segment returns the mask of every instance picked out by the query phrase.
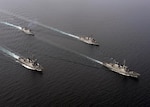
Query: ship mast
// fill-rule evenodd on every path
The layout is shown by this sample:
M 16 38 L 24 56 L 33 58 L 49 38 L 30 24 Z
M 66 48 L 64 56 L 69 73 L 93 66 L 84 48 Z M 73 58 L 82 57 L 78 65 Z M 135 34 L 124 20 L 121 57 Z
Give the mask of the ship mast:
M 124 58 L 123 65 L 123 67 L 126 71 L 127 67 L 125 64 L 126 62 Z
M 124 65 L 124 67 L 126 62 L 124 58 L 123 65 Z

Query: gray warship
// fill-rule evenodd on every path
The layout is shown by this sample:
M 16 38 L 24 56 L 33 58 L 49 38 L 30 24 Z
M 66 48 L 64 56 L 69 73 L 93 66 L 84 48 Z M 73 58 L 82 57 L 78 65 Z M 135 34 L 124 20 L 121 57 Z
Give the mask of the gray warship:
M 42 71 L 43 69 L 43 67 L 38 63 L 36 62 L 38 61 L 28 58 L 20 57 L 17 59 L 17 63 L 18 62 L 23 66 L 28 69 L 34 70 L 37 71 Z
M 103 61 L 102 65 L 109 69 L 110 69 L 110 70 L 125 76 L 128 76 L 132 77 L 137 78 L 141 75 L 139 73 L 129 70 L 127 66 L 125 65 L 125 61 L 123 65 L 118 64 L 118 62 L 112 63 L 105 63 L 107 62 L 104 63 Z
M 25 34 L 29 35 L 34 36 L 34 35 L 31 30 L 25 27 L 21 27 L 20 30 L 24 32 Z
M 82 36 L 78 38 L 79 40 L 90 45 L 100 46 L 99 45 L 99 43 L 93 38 L 91 36 L 89 37 L 85 36 L 87 37 Z

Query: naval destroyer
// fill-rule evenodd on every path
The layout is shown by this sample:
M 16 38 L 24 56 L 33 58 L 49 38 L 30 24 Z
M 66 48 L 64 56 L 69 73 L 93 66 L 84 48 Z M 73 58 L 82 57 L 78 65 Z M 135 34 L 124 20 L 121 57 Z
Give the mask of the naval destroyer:
M 29 35 L 34 36 L 34 35 L 31 30 L 25 27 L 21 27 L 20 30 L 24 32 L 24 33 Z
M 125 61 L 123 65 L 118 64 L 118 62 L 110 63 L 103 62 L 102 65 L 109 69 L 110 69 L 110 70 L 125 76 L 129 76 L 132 77 L 137 78 L 141 75 L 139 73 L 129 70 L 127 66 L 125 65 Z
M 43 69 L 43 67 L 38 63 L 36 62 L 38 61 L 28 58 L 20 57 L 17 59 L 17 63 L 18 62 L 23 66 L 28 69 L 39 71 L 42 71 Z
M 87 37 L 82 36 L 78 38 L 79 40 L 90 45 L 100 46 L 99 45 L 99 43 L 93 38 L 91 36 L 89 37 L 85 36 Z

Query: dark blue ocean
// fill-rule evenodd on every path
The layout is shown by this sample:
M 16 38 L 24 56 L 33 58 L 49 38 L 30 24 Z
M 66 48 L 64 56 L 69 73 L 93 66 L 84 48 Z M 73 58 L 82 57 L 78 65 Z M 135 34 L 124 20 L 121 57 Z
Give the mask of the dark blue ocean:
M 41 73 L 24 68 L 21 64 L 17 63 L 14 58 L 1 51 L 0 52 L 0 107 L 104 107 L 150 107 L 150 67 L 149 69 L 150 62 L 150 10 L 150 1 L 146 0 L 77 0 L 44 0 L 46 1 L 28 0 L 23 1 L 19 0 L 8 1 L 10 0 L 2 0 L 0 3 L 0 22 L 6 22 L 23 27 L 29 27 L 34 32 L 35 36 L 30 36 L 13 27 L 0 23 L 0 45 L 6 49 L 19 56 L 30 57 L 35 57 L 44 68 L 43 72 Z M 126 60 L 126 65 L 132 70 L 141 74 L 141 76 L 137 79 L 120 75 L 109 70 L 97 63 L 85 57 L 87 56 L 103 62 L 108 62 L 113 58 L 122 64 L 123 60 Z M 69 34 L 80 36 L 86 35 L 88 36 L 92 35 L 100 43 L 99 47 L 89 45 L 69 36 Z M 68 35 L 49 29 L 52 27 L 68 33 Z

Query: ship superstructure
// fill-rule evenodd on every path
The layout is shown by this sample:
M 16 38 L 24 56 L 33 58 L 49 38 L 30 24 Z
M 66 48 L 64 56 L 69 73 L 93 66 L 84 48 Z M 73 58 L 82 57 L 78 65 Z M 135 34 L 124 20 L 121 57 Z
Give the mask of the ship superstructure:
M 21 27 L 20 30 L 29 35 L 35 36 L 34 35 L 31 30 L 25 27 Z
M 99 44 L 95 39 L 91 37 L 87 37 L 86 35 L 86 37 L 82 36 L 83 37 L 79 37 L 79 40 L 85 43 L 92 45 L 99 46 Z
M 140 74 L 136 72 L 129 70 L 127 66 L 125 64 L 121 65 L 117 63 L 119 62 L 114 62 L 116 63 L 103 63 L 102 65 L 109 69 L 110 69 L 110 70 L 125 76 L 129 76 L 137 78 L 141 75 Z
M 43 67 L 38 63 L 36 62 L 38 61 L 28 58 L 20 57 L 17 59 L 17 63 L 18 62 L 23 66 L 26 68 L 33 70 L 40 71 L 44 70 L 43 69 Z

